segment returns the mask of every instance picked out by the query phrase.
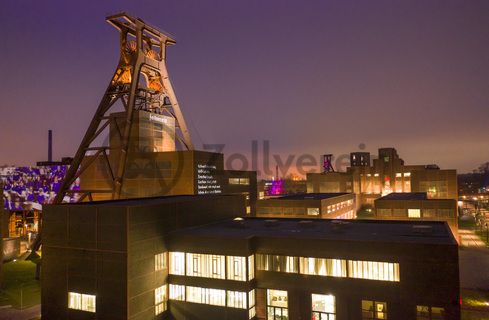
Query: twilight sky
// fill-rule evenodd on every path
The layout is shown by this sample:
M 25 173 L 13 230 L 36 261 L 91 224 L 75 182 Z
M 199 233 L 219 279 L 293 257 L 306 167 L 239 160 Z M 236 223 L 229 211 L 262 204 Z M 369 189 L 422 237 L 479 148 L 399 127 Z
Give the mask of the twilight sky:
M 489 116 L 489 0 L 351 1 L 227 0 L 215 1 L 161 0 L 119 1 L 68 1 L 4 0 L 0 5 L 0 22 L 2 38 L 0 42 L 0 151 L 0 164 L 27 165 L 46 158 L 47 129 L 54 129 L 55 157 L 73 156 L 118 62 L 118 32 L 104 21 L 105 15 L 126 11 L 174 35 L 178 44 L 168 49 L 168 66 L 175 89 L 196 145 L 204 143 L 224 143 L 226 156 L 238 152 L 249 156 L 252 140 L 270 140 L 271 153 L 280 154 L 283 160 L 289 155 L 332 153 L 338 155 L 359 150 L 358 145 L 364 142 L 367 151 L 376 152 L 376 148 L 394 146 L 407 164 L 437 163 L 443 168 L 454 168 L 466 172 L 489 160 L 488 124 Z

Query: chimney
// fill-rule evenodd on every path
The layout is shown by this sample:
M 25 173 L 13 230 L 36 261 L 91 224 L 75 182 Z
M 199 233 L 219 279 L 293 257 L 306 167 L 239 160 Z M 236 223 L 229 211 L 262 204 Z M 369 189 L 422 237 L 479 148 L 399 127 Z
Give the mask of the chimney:
M 50 128 L 48 131 L 48 161 L 51 162 L 52 162 L 52 131 Z

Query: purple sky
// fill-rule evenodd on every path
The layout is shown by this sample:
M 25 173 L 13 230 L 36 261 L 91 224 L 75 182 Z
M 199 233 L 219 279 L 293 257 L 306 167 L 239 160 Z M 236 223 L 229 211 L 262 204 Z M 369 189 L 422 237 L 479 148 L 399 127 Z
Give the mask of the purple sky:
M 250 152 L 251 140 L 270 140 L 271 152 L 286 155 L 333 153 L 337 155 L 358 150 L 359 143 L 365 143 L 367 151 L 376 152 L 377 147 L 394 146 L 408 164 L 438 163 L 441 167 L 468 171 L 489 160 L 488 126 L 489 112 L 489 1 L 425 1 L 345 1 L 287 1 L 283 0 L 211 1 L 160 0 L 150 1 L 2 1 L 0 13 L 2 36 L 0 43 L 0 116 L 0 163 L 23 165 L 46 159 L 47 129 L 54 129 L 55 158 L 73 155 L 91 119 L 118 61 L 118 33 L 104 21 L 106 15 L 125 10 L 174 35 L 179 43 L 168 50 L 168 65 L 175 88 L 196 145 L 204 143 L 226 143 L 225 154 Z

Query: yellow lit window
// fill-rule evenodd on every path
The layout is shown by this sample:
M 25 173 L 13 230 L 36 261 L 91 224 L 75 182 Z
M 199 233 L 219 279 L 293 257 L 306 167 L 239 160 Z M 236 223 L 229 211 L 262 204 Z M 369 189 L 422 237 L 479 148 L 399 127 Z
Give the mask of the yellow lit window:
M 389 281 L 393 281 L 397 282 L 400 281 L 399 272 L 399 264 L 397 263 L 380 262 L 366 261 L 353 261 L 349 260 L 348 263 L 349 277 L 354 278 L 374 280 Z
M 334 295 L 328 294 L 330 295 L 318 294 L 312 294 L 312 320 L 330 320 L 328 319 L 335 320 L 335 299 Z
M 95 313 L 96 311 L 96 296 L 94 295 L 82 294 L 74 292 L 68 292 L 68 308 L 73 309 L 85 311 Z
M 179 275 L 185 275 L 185 253 L 181 252 L 170 252 L 169 257 L 170 264 L 170 268 L 169 272 L 170 274 Z
M 167 300 L 166 285 L 164 285 L 160 287 L 155 289 L 155 315 L 157 315 L 163 313 L 167 308 Z
M 419 209 L 408 209 L 408 217 L 411 218 L 420 218 L 421 216 L 421 210 Z
M 267 319 L 288 319 L 288 298 L 287 291 L 268 289 L 267 292 Z
M 227 279 L 232 280 L 242 281 L 246 281 L 246 267 L 247 259 L 246 257 L 234 256 L 228 256 L 227 259 Z
M 255 290 L 252 290 L 248 292 L 248 301 L 249 315 L 249 319 L 251 319 L 256 316 L 255 299 Z
M 234 308 L 247 309 L 247 304 L 246 302 L 247 294 L 246 292 L 232 291 L 227 291 L 227 306 L 230 307 Z
M 374 301 L 366 300 L 362 300 L 362 320 L 379 320 L 388 319 L 387 316 L 387 303 L 385 302 Z
M 257 270 L 274 271 L 279 272 L 298 273 L 298 257 L 286 256 L 273 255 L 261 254 L 256 254 L 256 266 Z
M 255 268 L 254 255 L 250 255 L 248 258 L 248 281 L 254 279 L 255 275 Z
M 309 215 L 316 216 L 320 214 L 320 212 L 319 208 L 307 208 L 307 214 Z
M 169 296 L 170 300 L 186 301 L 185 300 L 185 286 L 183 285 L 178 285 L 170 284 L 169 287 Z
M 221 255 L 201 254 L 191 253 L 187 253 L 186 275 L 189 276 L 201 277 L 221 279 L 225 279 L 225 256 Z
M 300 274 L 315 275 L 323 276 L 346 277 L 347 275 L 346 260 L 338 259 L 312 258 L 300 257 L 299 261 L 300 269 Z
M 186 291 L 186 301 L 189 302 L 205 304 L 211 305 L 222 306 L 226 306 L 226 292 L 225 290 L 187 286 Z
M 164 253 L 156 254 L 155 257 L 155 271 L 157 271 L 162 270 L 167 268 L 166 261 L 167 261 L 166 256 L 167 258 L 167 254 L 166 252 Z

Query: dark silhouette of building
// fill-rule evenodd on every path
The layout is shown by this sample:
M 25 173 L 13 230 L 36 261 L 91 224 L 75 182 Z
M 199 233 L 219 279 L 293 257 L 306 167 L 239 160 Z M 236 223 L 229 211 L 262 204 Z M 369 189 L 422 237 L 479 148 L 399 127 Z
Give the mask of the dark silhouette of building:
M 245 213 L 244 197 L 236 195 L 207 195 L 203 196 L 180 196 L 70 204 L 52 205 L 45 208 L 42 280 L 42 317 L 48 319 L 340 319 L 419 319 L 423 316 L 460 320 L 458 254 L 458 246 L 446 222 L 306 219 L 241 218 Z

